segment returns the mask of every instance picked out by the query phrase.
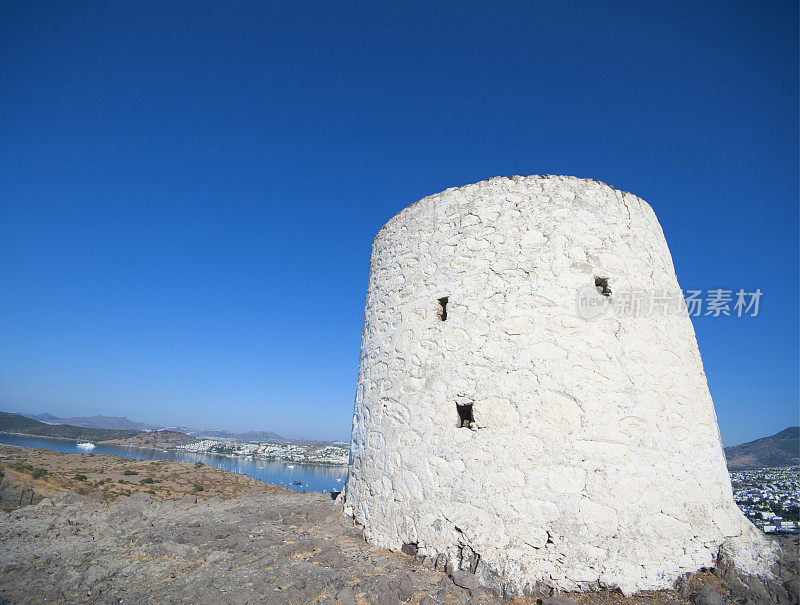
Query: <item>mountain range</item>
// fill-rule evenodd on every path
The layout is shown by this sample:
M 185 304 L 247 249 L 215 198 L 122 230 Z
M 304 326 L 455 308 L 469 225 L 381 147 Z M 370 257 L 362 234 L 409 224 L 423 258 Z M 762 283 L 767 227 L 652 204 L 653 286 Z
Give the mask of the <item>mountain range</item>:
M 30 414 L 20 413 L 22 416 L 48 424 L 62 424 L 86 428 L 142 431 L 151 430 L 158 430 L 165 427 L 133 421 L 125 417 L 114 417 L 101 415 L 97 415 L 88 417 L 75 417 L 61 418 L 48 413 L 36 414 Z
M 800 427 L 794 426 L 773 435 L 735 446 L 724 448 L 729 470 L 744 470 L 768 467 L 778 467 L 794 465 L 800 463 Z
M 149 431 L 164 430 L 189 435 L 198 439 L 212 439 L 251 442 L 264 442 L 305 445 L 316 445 L 330 443 L 325 441 L 316 441 L 287 438 L 271 431 L 251 431 L 240 433 L 215 429 L 199 429 L 182 426 L 165 427 L 131 420 L 126 417 L 115 417 L 100 415 L 85 417 L 75 417 L 61 418 L 48 413 L 33 414 L 25 413 L 18 414 L 33 420 L 52 425 L 70 425 L 76 427 L 136 431 Z
M 124 439 L 143 434 L 139 431 L 102 428 L 92 428 L 82 427 L 65 424 L 47 423 L 18 414 L 0 412 L 0 431 L 48 437 L 55 437 L 88 441 L 102 441 L 116 439 Z

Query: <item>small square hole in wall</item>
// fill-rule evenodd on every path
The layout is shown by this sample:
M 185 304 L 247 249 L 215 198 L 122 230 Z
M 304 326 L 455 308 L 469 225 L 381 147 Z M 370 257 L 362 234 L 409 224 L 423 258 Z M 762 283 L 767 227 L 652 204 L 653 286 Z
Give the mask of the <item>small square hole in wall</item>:
M 599 293 L 606 297 L 610 296 L 612 292 L 609 287 L 608 278 L 599 277 L 595 277 L 595 285 Z
M 438 303 L 437 316 L 441 321 L 447 321 L 447 306 L 449 298 L 447 296 L 442 298 L 438 299 Z
M 474 422 L 473 411 L 473 404 L 465 404 L 461 405 L 457 403 L 456 404 L 459 419 L 458 422 L 458 428 L 470 428 Z

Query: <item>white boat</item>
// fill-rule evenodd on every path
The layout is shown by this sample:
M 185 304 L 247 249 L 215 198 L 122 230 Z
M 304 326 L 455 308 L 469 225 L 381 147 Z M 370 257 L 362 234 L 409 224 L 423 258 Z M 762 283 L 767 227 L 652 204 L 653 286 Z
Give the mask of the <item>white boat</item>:
M 91 450 L 95 449 L 96 445 L 90 442 L 79 442 L 76 444 L 79 449 L 87 451 L 91 451 Z

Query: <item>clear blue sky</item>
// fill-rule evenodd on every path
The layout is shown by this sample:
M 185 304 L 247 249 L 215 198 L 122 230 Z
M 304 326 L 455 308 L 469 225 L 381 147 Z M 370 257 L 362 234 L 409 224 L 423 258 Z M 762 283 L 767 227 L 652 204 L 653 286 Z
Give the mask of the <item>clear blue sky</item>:
M 233 429 L 270 429 L 294 437 L 349 438 L 370 247 L 378 228 L 401 208 L 430 193 L 497 175 L 553 173 L 595 178 L 642 196 L 652 204 L 664 228 L 683 288 L 763 289 L 760 317 L 694 320 L 724 441 L 730 444 L 769 434 L 798 422 L 798 18 L 796 2 L 343 2 L 28 2 L 3 1 L 0 11 L 0 408 L 67 415 L 110 414 L 158 423 Z

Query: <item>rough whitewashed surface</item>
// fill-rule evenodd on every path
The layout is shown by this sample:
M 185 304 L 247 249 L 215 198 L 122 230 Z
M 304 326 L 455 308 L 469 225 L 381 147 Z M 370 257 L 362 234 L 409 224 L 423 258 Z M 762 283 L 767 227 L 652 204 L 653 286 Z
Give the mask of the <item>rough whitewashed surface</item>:
M 627 288 L 680 289 L 664 235 L 650 206 L 638 197 L 595 181 L 563 176 L 492 178 L 427 197 L 403 210 L 381 229 L 372 248 L 345 506 L 372 543 L 395 550 L 414 544 L 419 555 L 475 572 L 484 584 L 507 594 L 520 594 L 546 585 L 564 590 L 589 590 L 597 586 L 620 587 L 625 593 L 670 586 L 679 575 L 713 564 L 721 547 L 745 572 L 765 574 L 774 555 L 767 540 L 743 517 L 734 502 L 714 410 L 692 326 L 686 313 L 617 320 L 610 317 L 587 321 L 576 312 L 576 291 L 606 276 L 612 293 Z M 473 427 L 460 428 L 456 403 L 473 403 Z M 449 296 L 446 322 L 438 317 L 438 299 Z

